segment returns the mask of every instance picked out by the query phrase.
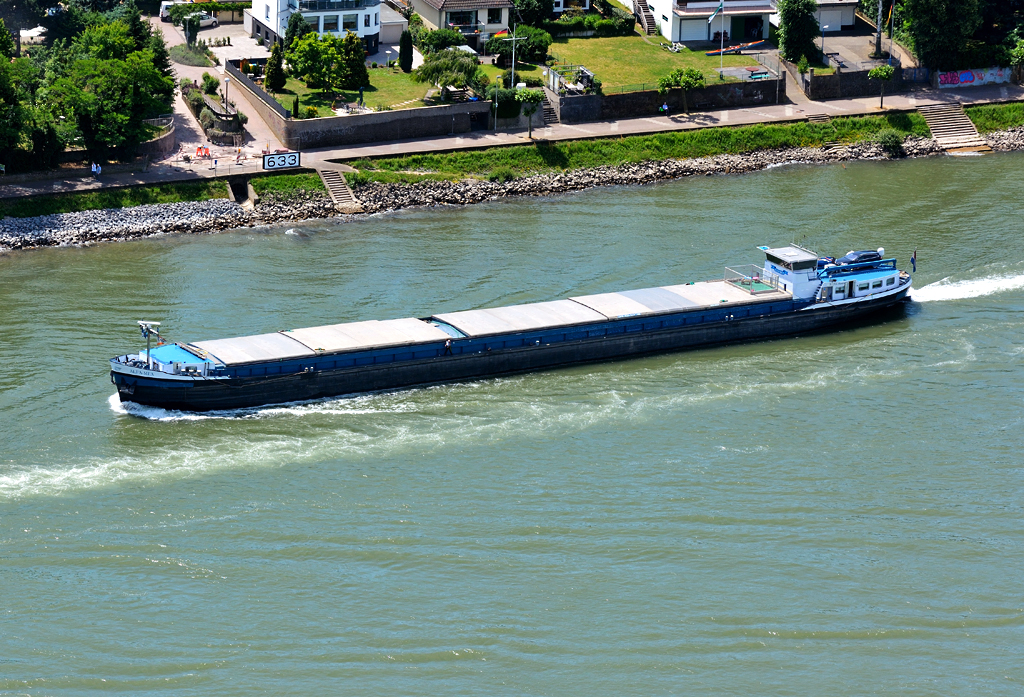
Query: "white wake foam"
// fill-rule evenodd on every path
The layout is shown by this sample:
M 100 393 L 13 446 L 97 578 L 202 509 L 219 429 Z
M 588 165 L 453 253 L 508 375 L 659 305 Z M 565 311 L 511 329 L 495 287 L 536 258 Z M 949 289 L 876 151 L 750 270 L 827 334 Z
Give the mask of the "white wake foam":
M 972 280 L 951 281 L 947 278 L 912 291 L 912 299 L 917 302 L 928 302 L 966 299 L 986 296 L 1012 290 L 1018 290 L 1024 288 L 1024 274 L 991 276 Z

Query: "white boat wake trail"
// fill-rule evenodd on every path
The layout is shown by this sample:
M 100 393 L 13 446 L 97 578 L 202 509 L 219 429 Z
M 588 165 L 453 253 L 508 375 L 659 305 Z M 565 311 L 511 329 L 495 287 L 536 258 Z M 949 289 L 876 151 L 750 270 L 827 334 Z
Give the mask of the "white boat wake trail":
M 912 291 L 911 296 L 913 301 L 920 302 L 944 301 L 966 299 L 986 296 L 1012 290 L 1018 290 L 1024 287 L 1024 273 L 1015 275 L 1007 275 L 991 276 L 978 279 L 957 281 L 951 281 L 947 278 Z

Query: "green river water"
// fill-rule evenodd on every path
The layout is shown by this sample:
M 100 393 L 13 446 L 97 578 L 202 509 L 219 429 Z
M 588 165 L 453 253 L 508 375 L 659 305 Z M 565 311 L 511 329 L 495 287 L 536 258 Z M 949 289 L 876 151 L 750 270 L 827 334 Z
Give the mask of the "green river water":
M 386 215 L 355 222 L 319 221 L 231 233 L 7 254 L 0 263 L 0 695 L 1021 695 L 1024 691 L 1024 532 L 1022 526 L 1024 399 L 1024 154 L 835 166 L 787 166 L 760 173 Z M 795 241 L 829 254 L 882 246 L 905 266 L 919 249 L 916 300 L 894 321 L 844 332 L 654 357 L 478 382 L 206 416 L 122 408 L 113 397 L 106 360 L 140 347 L 135 319 L 158 320 L 173 340 L 209 339 L 351 320 L 392 318 L 714 278 L 729 264 L 760 262 L 755 245 Z

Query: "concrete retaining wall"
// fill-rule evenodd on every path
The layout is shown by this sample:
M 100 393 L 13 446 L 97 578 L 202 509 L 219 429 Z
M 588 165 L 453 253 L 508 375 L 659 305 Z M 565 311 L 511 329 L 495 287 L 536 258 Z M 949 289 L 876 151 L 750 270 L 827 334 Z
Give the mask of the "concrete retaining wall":
M 558 97 L 548 90 L 548 97 L 562 123 L 574 123 L 660 115 L 659 108 L 667 103 L 671 115 L 684 112 L 683 89 L 673 89 L 663 96 L 656 91 L 649 91 L 602 95 L 579 95 Z M 686 101 L 691 111 L 696 111 L 763 104 L 774 104 L 785 96 L 786 85 L 784 80 L 771 79 L 758 81 L 713 84 L 704 88 L 687 92 Z
M 816 101 L 879 95 L 881 91 L 880 81 L 868 78 L 868 71 L 853 71 L 849 72 L 838 70 L 833 75 L 817 75 L 812 68 L 804 81 L 804 91 L 807 97 Z M 906 90 L 902 68 L 896 67 L 893 79 L 885 82 L 885 94 L 899 93 Z
M 141 144 L 139 148 L 139 154 L 149 155 L 153 159 L 159 159 L 174 151 L 176 144 L 176 136 L 175 127 L 172 125 L 168 131 L 160 136 L 151 140 Z
M 491 106 L 490 102 L 470 102 L 459 104 L 323 118 L 296 121 L 279 119 L 282 132 L 277 135 L 289 149 L 303 149 L 446 135 L 452 133 L 466 133 L 473 129 L 474 123 L 485 129 L 489 121 Z

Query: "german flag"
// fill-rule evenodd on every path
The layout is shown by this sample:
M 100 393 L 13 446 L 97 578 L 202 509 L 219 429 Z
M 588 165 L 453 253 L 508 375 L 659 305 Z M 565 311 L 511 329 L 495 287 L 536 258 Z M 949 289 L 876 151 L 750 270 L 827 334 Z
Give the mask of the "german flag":
M 508 29 L 504 29 L 492 35 L 494 36 L 505 36 L 509 34 Z

